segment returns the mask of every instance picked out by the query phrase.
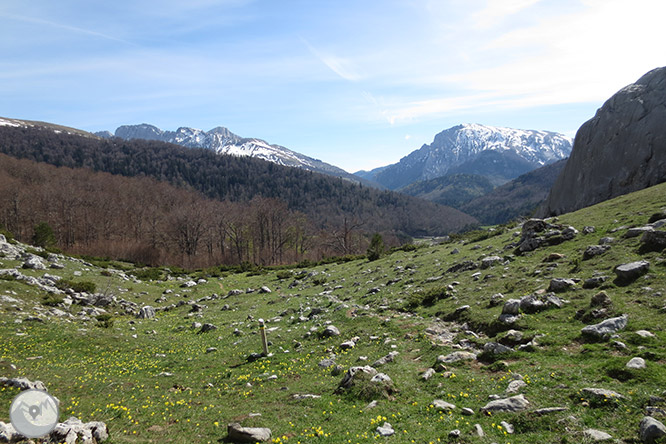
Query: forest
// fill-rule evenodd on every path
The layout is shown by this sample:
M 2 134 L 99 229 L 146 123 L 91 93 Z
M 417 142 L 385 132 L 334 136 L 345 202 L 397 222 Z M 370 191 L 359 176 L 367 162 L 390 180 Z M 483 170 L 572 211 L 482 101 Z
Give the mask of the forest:
M 179 187 L 198 191 L 208 198 L 226 202 L 247 203 L 256 198 L 279 199 L 291 211 L 305 214 L 318 229 L 338 227 L 343 230 L 346 224 L 361 225 L 364 232 L 370 235 L 375 232 L 391 234 L 403 240 L 416 236 L 438 236 L 468 228 L 476 224 L 476 219 L 452 208 L 393 192 L 375 189 L 335 177 L 283 166 L 257 159 L 216 154 L 210 150 L 186 148 L 162 142 L 139 140 L 126 141 L 115 138 L 109 140 L 64 133 L 41 127 L 16 127 L 2 126 L 0 130 L 0 151 L 10 156 L 58 166 L 81 168 L 129 177 L 147 177 Z
M 221 201 L 204 197 L 201 193 L 143 177 L 130 178 L 78 168 L 58 167 L 25 159 L 17 159 L 0 154 L 0 225 L 20 241 L 32 242 L 44 247 L 58 248 L 69 253 L 119 259 L 151 265 L 169 264 L 192 268 L 217 265 L 249 263 L 263 265 L 271 265 L 319 260 L 325 257 L 362 253 L 369 243 L 360 222 L 349 220 L 340 227 L 332 227 L 326 230 L 318 229 L 305 214 L 291 210 L 279 199 L 256 197 L 246 202 Z M 388 234 L 387 242 L 395 246 L 399 241 Z

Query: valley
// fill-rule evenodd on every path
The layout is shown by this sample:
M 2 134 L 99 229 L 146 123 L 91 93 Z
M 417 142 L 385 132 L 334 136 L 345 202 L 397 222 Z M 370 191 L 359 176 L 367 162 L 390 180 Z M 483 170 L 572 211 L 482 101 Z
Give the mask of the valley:
M 433 442 L 525 443 L 591 441 L 595 429 L 625 442 L 639 442 L 639 423 L 648 413 L 658 419 L 666 407 L 663 327 L 666 323 L 666 262 L 658 248 L 645 246 L 639 227 L 664 217 L 663 184 L 547 221 L 546 231 L 562 230 L 566 239 L 542 238 L 537 224 L 500 226 L 463 235 L 445 244 L 393 252 L 371 263 L 366 259 L 308 267 L 259 268 L 238 274 L 213 268 L 191 272 L 56 255 L 7 240 L 2 242 L 0 298 L 1 363 L 5 377 L 42 381 L 61 402 L 62 417 L 74 416 L 83 421 L 103 421 L 109 429 L 108 442 L 215 442 L 226 437 L 228 424 L 271 429 L 271 442 Z M 612 336 L 588 337 L 582 328 L 626 315 L 627 323 Z M 350 368 L 366 367 L 389 376 L 376 382 L 361 378 L 348 389 L 338 388 Z M 642 260 L 649 262 L 649 270 L 629 281 L 616 280 L 616 266 Z M 260 357 L 259 318 L 265 319 L 271 357 Z M 517 406 L 515 412 L 496 410 L 491 401 L 512 398 Z M 0 388 L 1 399 L 8 404 L 18 389 Z M 602 243 L 610 247 L 588 258 L 588 247 Z M 625 364 L 640 357 L 646 368 L 630 369 Z M 49 269 L 24 264 L 31 257 Z M 50 295 L 42 288 L 62 282 Z M 590 388 L 609 390 L 606 398 Z

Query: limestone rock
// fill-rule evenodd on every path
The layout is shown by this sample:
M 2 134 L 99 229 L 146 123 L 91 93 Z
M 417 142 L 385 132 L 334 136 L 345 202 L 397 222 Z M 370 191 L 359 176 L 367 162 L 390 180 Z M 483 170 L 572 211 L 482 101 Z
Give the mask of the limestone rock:
M 583 431 L 583 435 L 589 439 L 593 441 L 606 441 L 612 439 L 611 435 L 605 432 L 599 430 L 593 429 L 587 429 Z
M 624 396 L 616 392 L 610 390 L 598 388 L 583 388 L 581 391 L 582 396 L 587 399 L 598 401 L 611 400 L 618 400 L 625 399 Z
M 661 230 L 657 231 L 645 232 L 641 238 L 641 244 L 647 249 L 653 251 L 660 251 L 666 249 L 666 231 Z
M 588 260 L 592 258 L 603 254 L 608 251 L 611 247 L 608 245 L 591 245 L 586 248 L 583 254 L 583 260 Z
M 393 429 L 391 424 L 387 422 L 383 422 L 385 423 L 381 426 L 377 427 L 376 432 L 381 436 L 386 437 L 391 436 L 395 434 L 395 430 Z
M 645 416 L 641 421 L 639 427 L 639 434 L 641 441 L 647 444 L 652 444 L 658 439 L 666 436 L 666 427 L 659 421 L 649 416 Z
M 484 413 L 511 412 L 517 412 L 525 410 L 529 407 L 530 403 L 522 394 L 508 398 L 490 401 L 480 411 Z
M 476 356 L 474 353 L 462 351 L 458 351 L 450 353 L 446 356 L 442 355 L 437 358 L 437 362 L 446 364 L 449 363 L 453 363 L 461 361 L 471 360 L 475 360 Z
M 155 318 L 156 314 L 155 309 L 151 306 L 145 306 L 140 308 L 140 310 L 137 316 L 138 318 L 143 319 L 150 319 Z
M 27 259 L 23 262 L 22 268 L 27 269 L 41 270 L 45 270 L 46 266 L 42 261 L 40 257 L 33 255 L 29 255 Z
M 358 373 L 362 373 L 366 374 L 372 377 L 373 376 L 377 375 L 378 372 L 373 367 L 367 366 L 359 366 L 355 367 L 351 367 L 347 372 L 339 384 L 339 387 L 347 389 L 351 387 L 354 383 L 354 379 Z
M 646 368 L 646 363 L 644 359 L 639 357 L 633 357 L 626 365 L 626 367 L 630 369 L 642 369 Z
M 600 323 L 584 327 L 581 331 L 582 334 L 596 340 L 605 340 L 611 335 L 625 328 L 627 324 L 628 318 L 625 314 L 621 316 L 604 320 Z
M 451 411 L 456 409 L 455 405 L 442 400 L 437 400 L 437 399 L 432 402 L 433 407 L 438 410 L 443 411 Z
M 614 271 L 620 281 L 625 283 L 633 281 L 648 272 L 650 265 L 649 261 L 644 260 L 634 262 L 620 265 L 615 267 Z
M 562 292 L 567 291 L 573 287 L 575 283 L 572 279 L 564 278 L 555 278 L 551 280 L 548 291 L 555 292 Z
M 583 124 L 576 134 L 573 151 L 565 167 L 558 177 L 545 204 L 538 211 L 539 216 L 550 216 L 570 212 L 621 195 L 642 189 L 663 182 L 666 178 L 666 128 L 663 124 L 666 119 L 666 109 L 663 105 L 666 100 L 666 68 L 657 68 L 644 75 L 635 83 L 623 88 L 609 99 L 597 112 L 595 116 Z
M 333 325 L 328 325 L 324 330 L 322 334 L 324 337 L 328 337 L 339 336 L 340 332 L 338 328 Z
M 502 261 L 502 258 L 498 256 L 488 256 L 490 257 L 486 257 L 481 260 L 480 269 L 485 269 L 489 268 Z
M 0 377 L 0 386 L 3 386 L 17 388 L 20 390 L 27 390 L 34 389 L 48 392 L 46 385 L 41 381 L 31 381 L 25 377 L 9 378 L 4 377 Z
M 395 351 L 393 351 L 379 359 L 372 364 L 372 367 L 378 367 L 394 361 L 395 357 L 399 355 L 399 352 Z
M 269 441 L 272 436 L 272 431 L 268 428 L 242 427 L 239 423 L 230 423 L 227 428 L 228 436 L 228 440 L 232 442 L 245 443 L 252 443 Z

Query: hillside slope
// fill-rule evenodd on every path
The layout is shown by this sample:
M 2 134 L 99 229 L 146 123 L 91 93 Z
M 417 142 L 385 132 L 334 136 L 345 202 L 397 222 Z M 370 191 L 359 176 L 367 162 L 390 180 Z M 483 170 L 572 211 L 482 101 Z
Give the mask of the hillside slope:
M 61 417 L 105 422 L 112 442 L 216 442 L 227 438 L 226 424 L 268 428 L 273 442 L 337 444 L 343 442 L 447 442 L 512 443 L 591 442 L 598 430 L 621 442 L 640 443 L 639 424 L 650 414 L 663 426 L 666 347 L 666 306 L 666 262 L 658 248 L 648 248 L 633 229 L 665 216 L 666 183 L 547 221 L 531 221 L 523 226 L 469 234 L 450 243 L 394 253 L 376 261 L 362 260 L 302 268 L 231 273 L 213 269 L 191 274 L 169 269 L 136 269 L 130 264 L 105 261 L 89 262 L 51 254 L 0 239 L 0 329 L 3 375 L 43 381 L 50 393 L 61 399 Z M 640 261 L 650 263 L 629 280 L 616 279 L 615 266 Z M 271 356 L 261 357 L 259 318 L 265 320 Z M 588 333 L 603 321 L 617 328 L 613 336 Z M 0 402 L 7 406 L 20 389 L 6 386 L 0 392 Z M 355 375 L 348 389 L 342 384 L 346 374 Z M 664 234 L 663 220 L 651 228 Z M 520 245 L 536 248 L 516 254 Z

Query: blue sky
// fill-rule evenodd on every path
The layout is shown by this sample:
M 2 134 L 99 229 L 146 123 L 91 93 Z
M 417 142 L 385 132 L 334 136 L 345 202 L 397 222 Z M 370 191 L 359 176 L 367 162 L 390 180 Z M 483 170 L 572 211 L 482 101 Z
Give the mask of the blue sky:
M 435 134 L 456 124 L 469 122 L 526 129 L 545 129 L 572 135 L 613 93 L 651 69 L 666 65 L 666 2 L 657 0 L 162 0 L 3 0 L 0 4 L 0 116 L 52 122 L 91 131 L 112 130 L 123 124 L 150 123 L 167 130 L 188 126 L 207 130 L 220 125 L 243 137 L 258 137 L 352 171 L 390 164 L 433 139 Z

